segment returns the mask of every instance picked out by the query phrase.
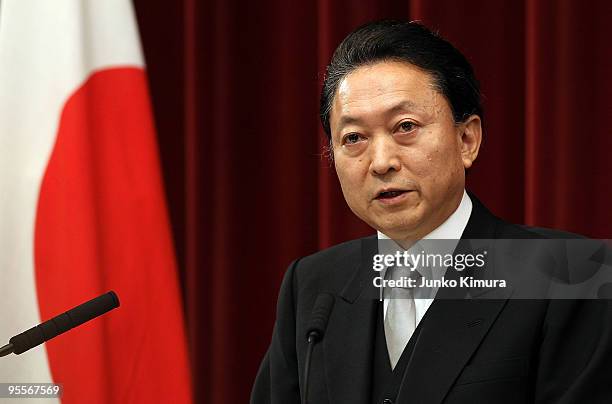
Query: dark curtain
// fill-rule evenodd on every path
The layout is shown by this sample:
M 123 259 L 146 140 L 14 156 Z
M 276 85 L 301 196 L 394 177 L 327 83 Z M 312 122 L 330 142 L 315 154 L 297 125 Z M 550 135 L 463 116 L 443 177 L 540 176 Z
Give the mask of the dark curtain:
M 339 242 L 373 232 L 352 215 L 342 197 L 333 169 L 322 154 L 323 136 L 318 119 L 318 95 L 325 66 L 338 42 L 350 31 L 370 19 L 389 18 L 419 19 L 449 39 L 469 57 L 481 82 L 485 100 L 485 138 L 479 159 L 468 177 L 468 185 L 494 213 L 510 221 L 568 230 L 594 237 L 610 237 L 612 221 L 612 159 L 607 155 L 612 149 L 612 136 L 609 126 L 612 108 L 612 61 L 609 42 L 612 37 L 612 3 L 605 1 L 453 1 L 293 1 L 183 0 L 168 2 L 135 1 L 148 70 L 166 187 L 182 280 L 196 398 L 199 403 L 246 403 L 256 371 L 270 339 L 279 284 L 287 265 L 294 259 Z

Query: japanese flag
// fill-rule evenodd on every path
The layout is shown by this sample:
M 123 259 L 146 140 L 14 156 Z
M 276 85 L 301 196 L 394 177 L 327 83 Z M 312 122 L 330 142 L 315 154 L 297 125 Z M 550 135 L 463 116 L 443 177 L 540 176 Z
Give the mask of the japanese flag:
M 0 0 L 0 346 L 14 335 L 109 290 L 117 291 L 122 307 L 22 354 L 0 358 L 0 382 L 29 383 L 60 383 L 63 387 L 62 403 L 191 402 L 191 396 L 185 334 L 176 269 L 144 65 L 132 4 L 127 0 Z

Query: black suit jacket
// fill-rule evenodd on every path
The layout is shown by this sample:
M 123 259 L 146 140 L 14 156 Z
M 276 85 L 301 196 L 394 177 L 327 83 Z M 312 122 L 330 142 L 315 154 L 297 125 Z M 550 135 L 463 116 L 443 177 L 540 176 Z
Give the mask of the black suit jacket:
M 420 330 L 413 338 L 414 349 L 397 398 L 396 403 L 591 403 L 612 403 L 612 307 L 608 300 L 514 300 L 503 297 L 487 300 L 435 299 L 419 325 Z M 293 262 L 285 275 L 279 295 L 276 321 L 270 346 L 261 365 L 252 391 L 251 404 L 299 404 L 306 349 L 306 330 L 315 300 L 320 292 L 328 291 L 337 296 L 323 341 L 314 348 L 310 377 L 309 402 L 313 404 L 336 403 L 371 404 L 372 366 L 377 300 L 365 291 L 370 287 L 372 274 L 371 257 L 375 252 L 375 238 L 367 238 L 344 243 Z M 462 239 L 519 239 L 544 237 L 532 229 L 509 224 L 492 215 L 473 195 L 473 210 Z

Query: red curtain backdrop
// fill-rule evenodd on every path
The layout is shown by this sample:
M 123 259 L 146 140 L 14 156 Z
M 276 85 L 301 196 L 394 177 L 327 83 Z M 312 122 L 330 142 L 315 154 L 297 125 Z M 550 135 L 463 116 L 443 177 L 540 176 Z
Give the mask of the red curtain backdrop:
M 171 218 L 181 271 L 196 397 L 199 403 L 246 403 L 257 368 L 270 339 L 280 278 L 291 260 L 341 241 L 374 233 L 351 214 L 344 202 L 332 167 L 322 154 L 323 135 L 318 120 L 318 95 L 325 66 L 338 42 L 355 27 L 372 19 L 389 18 L 419 19 L 455 43 L 473 63 L 485 97 L 485 137 L 480 157 L 468 177 L 468 185 L 497 215 L 514 222 L 558 228 L 602 238 L 612 235 L 612 157 L 612 136 L 609 126 L 612 108 L 612 62 L 609 41 L 612 36 L 612 4 L 608 1 L 451 1 L 354 0 L 295 2 L 280 0 L 243 1 L 225 0 L 155 2 L 136 0 L 136 6 L 148 68 Z

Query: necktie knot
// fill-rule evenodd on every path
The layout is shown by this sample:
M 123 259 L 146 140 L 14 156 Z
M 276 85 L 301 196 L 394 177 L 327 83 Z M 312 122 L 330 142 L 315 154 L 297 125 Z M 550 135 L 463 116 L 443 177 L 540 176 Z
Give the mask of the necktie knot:
M 406 266 L 399 267 L 398 265 L 393 267 L 389 267 L 385 275 L 385 280 L 390 281 L 394 281 L 394 286 L 385 286 L 385 297 L 390 298 L 412 298 L 410 291 L 418 285 L 422 276 L 418 271 Z

